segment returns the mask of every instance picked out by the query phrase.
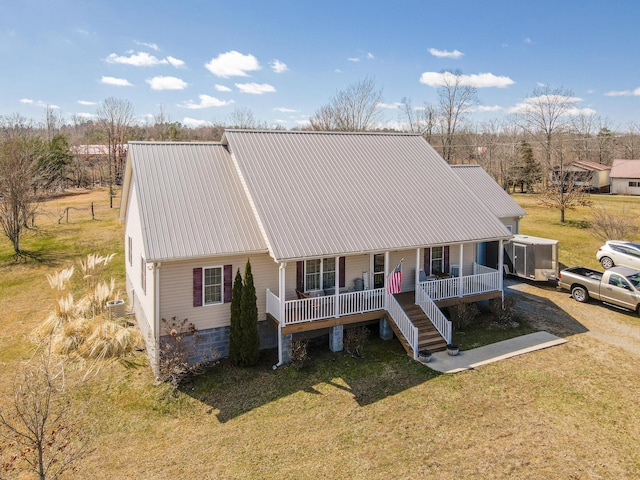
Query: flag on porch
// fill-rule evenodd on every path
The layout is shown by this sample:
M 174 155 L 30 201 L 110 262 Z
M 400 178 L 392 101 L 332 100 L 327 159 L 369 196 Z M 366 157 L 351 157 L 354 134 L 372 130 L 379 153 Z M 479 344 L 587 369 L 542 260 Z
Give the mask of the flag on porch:
M 401 260 L 390 275 L 387 280 L 387 289 L 390 294 L 396 294 L 401 292 L 402 274 L 402 266 L 403 260 Z

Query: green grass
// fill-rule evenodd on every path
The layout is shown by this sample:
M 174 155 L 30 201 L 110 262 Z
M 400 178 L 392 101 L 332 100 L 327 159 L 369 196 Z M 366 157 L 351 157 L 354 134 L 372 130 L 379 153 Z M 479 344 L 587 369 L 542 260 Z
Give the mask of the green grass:
M 408 358 L 398 343 L 373 340 L 362 359 L 320 348 L 311 349 L 311 361 L 306 368 L 283 367 L 273 371 L 274 352 L 263 352 L 260 365 L 243 370 L 222 362 L 176 392 L 163 385 L 156 385 L 142 352 L 126 363 L 106 363 L 98 374 L 82 381 L 83 371 L 68 371 L 77 407 L 88 405 L 85 421 L 92 432 L 92 453 L 83 460 L 77 478 L 93 479 L 220 478 L 339 478 L 368 479 L 409 478 L 640 478 L 640 422 L 633 420 L 640 416 L 639 358 L 587 334 L 571 335 L 567 344 L 510 359 L 456 375 L 440 375 Z M 0 404 L 6 408 L 13 374 L 34 349 L 27 337 L 50 307 L 52 296 L 44 275 L 67 265 L 86 253 L 118 253 L 111 265 L 121 287 L 124 283 L 123 226 L 117 220 L 117 209 L 110 210 L 105 190 L 52 200 L 44 208 L 52 211 L 70 204 L 84 208 L 96 201 L 96 220 L 91 220 L 87 210 L 72 210 L 69 226 L 44 215 L 38 222 L 38 231 L 25 238 L 24 247 L 38 253 L 40 260 L 14 264 L 8 241 L 0 238 L 0 308 L 3 314 L 0 332 Z M 541 209 L 527 196 L 516 197 L 530 213 L 522 222 L 522 233 L 560 239 L 560 262 L 595 266 L 595 250 L 599 245 L 580 224 L 588 219 L 588 211 L 567 212 L 568 223 L 560 226 L 557 213 Z M 640 199 L 607 196 L 596 199 L 616 207 L 639 208 Z

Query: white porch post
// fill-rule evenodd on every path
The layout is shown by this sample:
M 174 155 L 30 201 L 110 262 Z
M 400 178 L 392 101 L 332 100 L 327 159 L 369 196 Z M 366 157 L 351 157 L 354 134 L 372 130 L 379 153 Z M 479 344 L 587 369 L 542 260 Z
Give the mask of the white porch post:
M 414 292 L 415 300 L 414 300 L 417 304 L 418 300 L 418 294 L 420 279 L 419 280 L 420 264 L 420 248 L 416 248 L 416 258 L 415 279 L 415 285 Z
M 498 266 L 499 276 L 498 274 L 499 282 L 499 287 L 501 292 L 503 305 L 504 305 L 504 295 L 503 276 L 504 268 L 503 264 L 504 260 L 504 251 L 503 242 L 502 238 L 499 242 L 498 262 Z
M 464 296 L 464 293 L 463 272 L 464 244 L 462 243 L 460 244 L 459 259 L 459 264 L 458 271 L 459 281 L 458 279 L 459 285 L 459 290 L 460 294 L 459 295 L 460 297 Z
M 388 282 L 389 268 L 389 264 L 390 256 L 389 251 L 385 251 L 384 274 L 384 286 L 385 292 L 384 290 L 385 307 L 388 311 Z
M 334 291 L 334 308 L 335 318 L 338 318 L 340 316 L 339 299 L 339 288 L 340 266 L 339 257 L 335 257 L 335 268 Z
M 282 326 L 285 321 L 285 302 L 286 298 L 285 296 L 286 262 L 281 262 L 279 266 L 279 289 L 278 293 L 279 297 L 279 314 L 280 320 L 278 323 L 278 363 L 280 366 L 283 362 L 283 349 Z

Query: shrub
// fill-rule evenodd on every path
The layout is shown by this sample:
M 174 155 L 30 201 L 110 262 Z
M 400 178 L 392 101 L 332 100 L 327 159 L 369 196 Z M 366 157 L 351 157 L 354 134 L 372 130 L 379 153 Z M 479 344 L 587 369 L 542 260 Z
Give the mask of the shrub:
M 344 333 L 343 345 L 346 351 L 351 355 L 357 357 L 364 357 L 364 350 L 369 340 L 369 330 L 363 326 L 347 329 Z
M 291 363 L 296 369 L 300 369 L 304 367 L 309 358 L 308 353 L 308 341 L 301 339 L 296 339 L 291 341 L 291 352 L 290 359 Z
M 462 304 L 456 305 L 449 308 L 451 320 L 456 329 L 463 329 L 468 326 L 473 322 L 480 312 L 476 304 L 474 303 L 464 303 Z
M 502 328 L 516 328 L 519 324 L 516 319 L 514 310 L 515 302 L 514 298 L 510 296 L 506 296 L 503 302 L 500 298 L 493 299 L 489 301 L 489 311 L 493 314 L 495 323 Z

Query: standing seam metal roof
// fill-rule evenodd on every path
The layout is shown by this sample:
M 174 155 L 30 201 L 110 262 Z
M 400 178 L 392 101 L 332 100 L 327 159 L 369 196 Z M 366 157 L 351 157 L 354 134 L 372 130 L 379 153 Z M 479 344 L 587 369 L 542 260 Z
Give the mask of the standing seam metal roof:
M 477 196 L 498 218 L 519 217 L 526 215 L 526 211 L 487 173 L 484 170 L 480 165 L 452 165 L 452 169 L 462 180 L 466 184 L 473 194 Z
M 460 242 L 509 238 L 510 234 L 494 214 L 468 190 L 463 181 L 420 135 L 406 134 L 261 131 L 226 130 L 222 142 L 228 144 L 240 174 L 245 181 L 275 260 L 284 260 L 365 252 L 391 250 Z
M 133 181 L 138 195 L 141 220 L 143 225 L 143 240 L 148 261 L 156 261 L 250 252 L 266 252 L 267 248 L 232 162 L 228 151 L 221 143 L 178 143 L 130 142 L 128 160 L 132 165 Z

